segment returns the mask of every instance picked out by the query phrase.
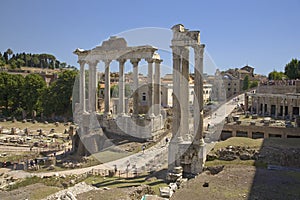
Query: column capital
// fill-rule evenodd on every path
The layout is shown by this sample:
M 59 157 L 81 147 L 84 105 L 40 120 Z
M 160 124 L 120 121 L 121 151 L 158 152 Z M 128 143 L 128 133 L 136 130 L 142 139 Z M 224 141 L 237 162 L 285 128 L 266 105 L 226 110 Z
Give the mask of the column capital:
M 90 60 L 92 61 L 87 61 L 88 65 L 91 66 L 96 66 L 97 65 L 99 61 L 97 60 Z
M 112 60 L 108 59 L 104 59 L 103 62 L 104 62 L 106 66 L 110 64 Z
M 77 63 L 80 63 L 78 64 L 82 65 L 86 64 L 86 61 L 84 60 L 78 60 Z
M 116 60 L 121 64 L 123 64 L 128 60 L 124 58 L 120 58 Z
M 145 60 L 149 63 L 153 63 L 154 61 L 154 59 L 152 58 L 146 58 Z
M 137 63 L 142 59 L 137 58 L 134 58 L 130 59 L 131 64 L 135 65 L 139 64 Z
M 191 46 L 193 47 L 195 52 L 200 52 L 200 55 L 203 55 L 205 47 L 205 45 L 203 44 L 198 44 Z
M 164 61 L 161 59 L 155 59 L 154 62 L 158 64 L 159 64 Z

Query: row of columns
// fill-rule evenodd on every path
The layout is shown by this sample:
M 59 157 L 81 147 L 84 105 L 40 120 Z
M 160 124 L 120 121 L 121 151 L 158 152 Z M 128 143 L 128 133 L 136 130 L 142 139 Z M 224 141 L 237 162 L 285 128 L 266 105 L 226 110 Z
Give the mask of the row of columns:
M 182 46 L 172 46 L 173 56 L 173 133 L 173 137 L 183 137 L 187 134 L 189 134 L 189 73 L 189 47 Z M 203 63 L 204 45 L 193 45 L 195 60 L 195 67 L 194 102 L 194 139 L 193 143 L 198 144 L 203 144 L 203 80 L 202 76 L 203 72 Z
M 291 119 L 293 116 L 293 105 L 291 101 L 293 101 L 293 99 L 288 99 L 280 97 L 256 97 L 252 96 L 252 103 L 251 112 L 253 115 L 254 111 L 254 106 L 256 109 L 256 114 L 260 114 L 263 116 L 267 115 L 266 114 L 266 111 L 270 116 L 271 114 L 272 109 L 271 107 L 272 105 L 275 106 L 275 111 L 274 116 L 277 117 L 278 117 L 280 113 L 282 117 L 289 116 Z M 300 105 L 299 108 L 300 110 Z M 281 109 L 282 106 L 282 111 Z M 287 111 L 286 109 L 287 106 Z M 260 112 L 261 110 L 261 114 Z
M 88 111 L 91 112 L 96 112 L 97 108 L 97 67 L 98 61 L 88 62 L 81 60 L 77 62 L 80 64 L 80 100 L 81 110 L 84 112 Z M 148 63 L 148 98 L 149 116 L 155 116 L 160 115 L 161 96 L 161 92 L 160 67 L 160 63 L 163 61 L 159 59 L 151 59 L 145 59 Z M 118 115 L 125 115 L 125 77 L 124 70 L 126 59 L 118 59 L 119 65 L 119 94 Z M 138 106 L 139 98 L 138 89 L 139 87 L 138 64 L 141 59 L 135 58 L 137 59 L 130 59 L 130 61 L 133 66 L 133 88 L 134 92 L 133 97 L 133 115 L 139 115 Z M 104 60 L 105 66 L 105 80 L 104 99 L 105 109 L 104 107 L 105 114 L 110 114 L 110 66 L 111 60 Z M 88 94 L 88 110 L 87 110 L 85 101 L 85 66 L 86 62 L 89 66 L 89 71 Z M 155 73 L 153 76 L 153 63 L 155 63 Z

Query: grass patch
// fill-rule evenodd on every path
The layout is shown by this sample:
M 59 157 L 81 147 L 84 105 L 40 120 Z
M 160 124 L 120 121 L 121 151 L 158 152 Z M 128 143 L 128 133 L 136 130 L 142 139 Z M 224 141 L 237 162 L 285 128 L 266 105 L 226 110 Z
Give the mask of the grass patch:
M 96 159 L 93 160 L 98 160 L 99 162 L 104 163 L 119 159 L 130 155 L 134 153 L 131 152 L 131 153 L 123 151 L 125 152 L 119 151 L 121 152 L 119 152 L 108 150 L 100 152 L 99 152 L 95 154 L 92 155 L 92 157 Z
M 161 179 L 153 179 L 145 180 L 146 176 L 142 176 L 135 178 L 126 178 L 108 177 L 108 178 L 100 176 L 91 176 L 83 180 L 88 184 L 90 184 L 99 188 L 107 187 L 112 188 L 126 188 L 136 186 L 144 185 L 148 185 L 154 190 L 155 194 L 159 195 L 159 187 L 167 187 L 168 185 Z
M 242 165 L 251 166 L 255 166 L 255 160 L 244 160 L 236 159 L 232 161 L 217 160 L 209 161 L 205 162 L 205 166 L 207 167 L 211 166 L 224 165 Z
M 260 149 L 263 143 L 263 139 L 254 139 L 243 137 L 232 137 L 228 139 L 227 140 L 216 143 L 214 149 L 218 150 L 218 149 L 227 147 L 228 146 L 241 146 L 248 147 L 256 149 Z
M 30 199 L 35 200 L 39 200 L 45 198 L 50 195 L 55 193 L 59 191 L 60 189 L 56 187 L 52 187 L 47 186 L 43 187 L 38 189 L 39 190 L 34 190 L 32 194 L 30 195 Z
M 35 158 L 39 156 L 40 155 L 35 152 L 6 152 L 2 151 L 1 153 L 0 151 L 0 154 L 6 153 L 8 155 L 1 157 L 0 158 L 0 162 L 8 161 L 13 162 L 17 162 L 21 160 L 26 160 L 24 159 L 26 156 L 26 159 L 31 159 Z

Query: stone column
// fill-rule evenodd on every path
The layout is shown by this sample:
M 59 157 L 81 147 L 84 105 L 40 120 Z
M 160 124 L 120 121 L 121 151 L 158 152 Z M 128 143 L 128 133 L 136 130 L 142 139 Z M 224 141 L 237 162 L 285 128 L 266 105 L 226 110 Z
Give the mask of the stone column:
M 169 171 L 172 171 L 176 165 L 176 156 L 178 152 L 178 142 L 181 130 L 180 122 L 181 117 L 180 106 L 180 89 L 181 79 L 180 81 L 181 74 L 180 76 L 181 68 L 181 63 L 180 48 L 176 46 L 171 46 L 172 50 L 173 68 L 173 92 L 172 97 L 173 101 L 172 110 L 173 115 L 172 128 L 172 137 L 169 145 L 168 156 L 168 167 Z
M 272 102 L 270 97 L 268 97 L 267 100 L 267 111 L 269 116 L 271 116 L 271 110 Z
M 257 100 L 256 105 L 256 114 L 259 115 L 259 106 L 260 98 L 258 97 L 255 99 Z
M 236 137 L 237 131 L 236 130 L 232 130 L 232 137 Z
M 180 106 L 180 96 L 181 96 L 180 92 L 181 78 L 180 80 L 181 74 L 180 76 L 181 70 L 181 63 L 180 48 L 178 47 L 172 46 L 173 62 L 173 88 L 172 101 L 173 107 L 172 111 L 173 113 L 172 132 L 172 137 L 176 137 L 173 139 L 177 139 L 178 136 L 180 136 L 176 134 L 180 132 L 181 111 Z
M 91 112 L 95 112 L 96 110 L 96 103 L 97 93 L 97 89 L 96 84 L 97 86 L 96 79 L 96 68 L 98 61 L 89 61 L 89 94 L 89 111 Z
M 161 60 L 156 59 L 154 62 L 155 62 L 155 69 L 154 86 L 154 102 L 155 106 L 154 111 L 155 116 L 157 116 L 161 114 L 160 110 L 161 104 L 161 93 L 160 86 L 161 88 L 160 71 L 160 63 L 163 61 Z
M 149 117 L 153 117 L 154 115 L 153 105 L 154 103 L 154 89 L 153 72 L 153 61 L 155 60 L 151 59 L 147 59 L 146 61 L 148 62 L 148 106 L 149 110 L 148 113 Z
M 254 100 L 255 100 L 254 96 L 251 96 L 251 115 L 254 114 Z
M 246 132 L 248 133 L 247 134 L 248 138 L 252 138 L 252 131 L 250 130 Z
M 85 70 L 84 65 L 85 67 L 85 61 L 81 60 L 78 61 L 78 62 L 80 65 L 80 105 L 82 112 L 85 112 L 86 111 L 85 102 Z
M 204 143 L 203 138 L 203 76 L 202 78 L 203 72 L 203 63 L 204 51 L 205 45 L 197 45 L 195 46 L 194 47 L 195 67 L 194 94 L 194 137 L 195 135 L 194 142 L 196 144 L 202 144 Z
M 104 93 L 105 109 L 105 113 L 106 115 L 110 114 L 110 64 L 111 60 L 104 60 L 105 64 L 105 88 Z
M 283 107 L 283 113 L 282 114 L 284 120 L 286 115 L 285 114 L 286 110 L 285 112 L 285 108 L 286 102 L 285 104 L 286 99 L 281 100 L 283 101 L 283 105 L 282 103 Z
M 281 106 L 280 103 L 280 99 L 278 96 L 276 99 L 276 109 L 277 113 L 276 114 L 276 118 L 279 117 L 280 112 L 281 110 L 280 111 Z
M 244 94 L 245 104 L 245 111 L 248 111 L 249 97 L 247 94 L 247 93 Z
M 288 111 L 289 119 L 291 120 L 293 117 L 293 100 L 292 99 L 288 100 L 290 101 L 288 104 Z
M 262 116 L 265 116 L 265 99 L 263 97 L 262 106 Z
M 126 61 L 126 59 L 120 59 L 118 60 L 119 64 L 119 97 L 118 114 L 120 115 L 124 115 L 125 113 L 125 80 L 124 69 L 124 65 Z
M 131 59 L 130 62 L 132 63 L 133 67 L 133 93 L 134 91 L 133 98 L 133 115 L 136 116 L 139 114 L 138 107 L 139 98 L 138 89 L 139 82 L 138 69 L 138 61 L 139 63 L 140 59 Z
M 189 51 L 188 47 L 183 47 L 181 48 L 182 54 L 181 53 L 182 58 L 181 62 L 182 68 L 181 75 L 180 94 L 181 92 L 180 96 L 181 116 L 181 137 L 183 137 L 187 134 L 189 134 Z

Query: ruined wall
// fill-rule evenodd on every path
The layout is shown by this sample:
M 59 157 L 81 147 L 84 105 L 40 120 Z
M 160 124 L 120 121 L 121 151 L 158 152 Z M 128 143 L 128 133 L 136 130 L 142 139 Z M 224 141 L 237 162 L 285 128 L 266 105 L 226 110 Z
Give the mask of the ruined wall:
M 261 93 L 274 94 L 281 94 L 292 93 L 296 93 L 296 85 L 260 85 L 257 90 L 257 93 Z M 298 90 L 300 90 L 299 88 Z M 300 82 L 299 83 L 300 85 Z

